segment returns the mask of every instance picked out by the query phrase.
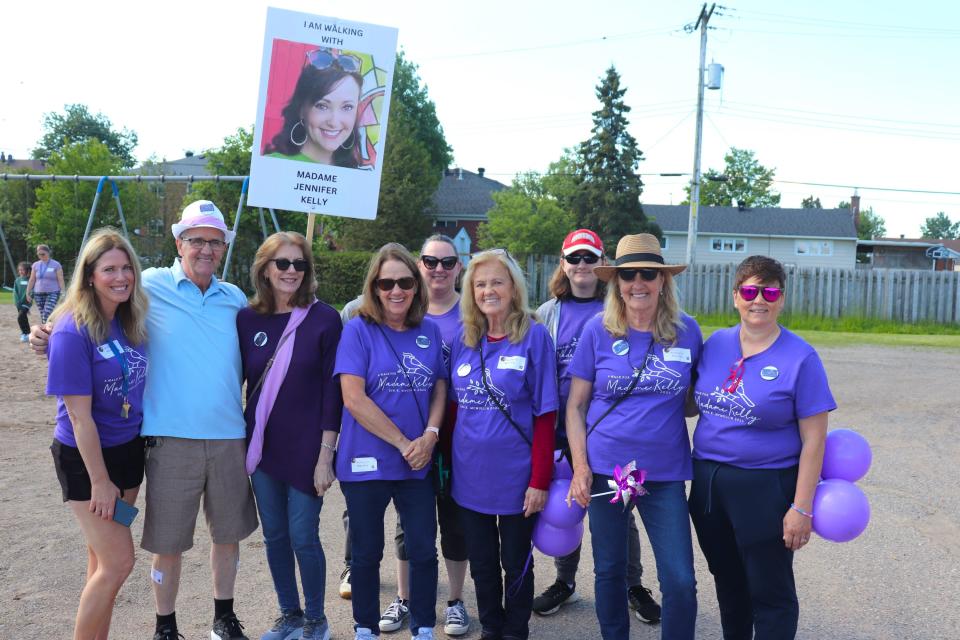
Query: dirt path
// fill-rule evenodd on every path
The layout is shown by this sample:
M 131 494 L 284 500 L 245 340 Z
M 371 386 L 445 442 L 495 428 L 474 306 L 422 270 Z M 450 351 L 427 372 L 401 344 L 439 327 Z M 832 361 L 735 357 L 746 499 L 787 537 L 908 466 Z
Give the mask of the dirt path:
M 937 639 L 958 637 L 960 589 L 960 495 L 956 472 L 960 445 L 960 352 L 859 346 L 821 351 L 840 409 L 831 415 L 831 426 L 856 428 L 869 438 L 874 452 L 874 466 L 861 484 L 869 496 L 873 513 L 870 527 L 858 540 L 840 546 L 817 538 L 796 558 L 796 570 L 801 602 L 800 639 Z M 0 313 L 0 476 L 0 638 L 69 638 L 84 573 L 85 553 L 81 535 L 60 496 L 48 448 L 52 436 L 55 402 L 44 395 L 45 363 L 19 344 L 12 305 Z M 259 638 L 275 615 L 276 604 L 258 531 L 242 545 L 242 564 L 237 592 L 237 608 L 251 638 Z M 181 630 L 188 639 L 208 638 L 212 609 L 206 529 L 199 525 L 196 547 L 186 555 L 177 612 Z M 335 488 L 329 495 L 322 514 L 321 533 L 328 556 L 327 610 L 336 639 L 352 639 L 351 605 L 336 595 L 342 555 L 342 495 Z M 593 606 L 591 545 L 586 541 L 578 588 L 584 599 L 552 617 L 533 619 L 533 637 L 561 640 L 599 637 Z M 148 579 L 149 556 L 138 550 L 137 566 L 120 595 L 113 626 L 115 638 L 149 638 L 152 634 L 153 602 Z M 696 549 L 699 601 L 698 638 L 721 637 L 711 577 Z M 385 604 L 395 592 L 392 547 L 385 551 L 381 601 Z M 538 592 L 554 578 L 550 559 L 536 556 Z M 657 593 L 654 560 L 644 539 L 645 582 Z M 659 629 L 634 622 L 631 639 L 658 639 Z M 475 615 L 474 595 L 468 579 L 466 599 L 470 613 Z M 140 540 L 141 518 L 134 524 L 134 540 Z M 480 636 L 475 620 L 469 638 Z M 446 600 L 446 588 L 442 582 L 438 598 Z M 393 514 L 388 515 L 387 528 L 393 530 Z M 406 639 L 405 632 L 383 636 Z

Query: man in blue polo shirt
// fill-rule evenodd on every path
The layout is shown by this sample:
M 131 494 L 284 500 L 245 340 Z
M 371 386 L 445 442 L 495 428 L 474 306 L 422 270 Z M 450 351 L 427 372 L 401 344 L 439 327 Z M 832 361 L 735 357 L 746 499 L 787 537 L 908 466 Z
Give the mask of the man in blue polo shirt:
M 256 510 L 245 467 L 245 424 L 241 402 L 241 363 L 236 328 L 236 313 L 248 304 L 243 292 L 234 285 L 216 280 L 215 274 L 228 243 L 234 239 L 234 233 L 227 228 L 221 213 L 211 201 L 196 201 L 186 207 L 179 222 L 171 226 L 180 258 L 170 268 L 153 268 L 143 271 L 143 285 L 151 300 L 147 317 L 150 363 L 144 394 L 144 418 L 142 435 L 147 438 L 145 517 L 141 546 L 154 554 L 151 571 L 157 610 L 155 640 L 178 640 L 175 610 L 183 552 L 191 548 L 201 497 L 212 541 L 211 552 L 215 611 L 211 640 L 247 640 L 232 607 L 239 560 L 239 543 L 257 528 Z M 45 353 L 50 326 L 32 327 L 30 342 L 36 352 Z

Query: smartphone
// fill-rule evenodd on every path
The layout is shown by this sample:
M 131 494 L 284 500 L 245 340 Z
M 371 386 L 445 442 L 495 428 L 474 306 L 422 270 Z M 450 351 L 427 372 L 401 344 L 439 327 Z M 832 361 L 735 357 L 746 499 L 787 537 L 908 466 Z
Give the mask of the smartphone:
M 120 498 L 116 498 L 113 520 L 125 526 L 130 527 L 139 511 L 136 507 L 127 503 Z

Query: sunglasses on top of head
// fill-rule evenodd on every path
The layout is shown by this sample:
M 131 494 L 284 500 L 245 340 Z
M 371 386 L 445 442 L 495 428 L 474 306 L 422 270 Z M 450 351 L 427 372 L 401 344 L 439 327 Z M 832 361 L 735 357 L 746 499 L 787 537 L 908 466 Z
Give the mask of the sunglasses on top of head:
M 332 50 L 328 48 L 322 47 L 317 49 L 309 51 L 305 54 L 307 60 L 312 66 L 321 71 L 330 67 L 334 66 L 347 73 L 358 73 L 362 67 L 360 59 L 356 56 L 348 54 L 334 54 Z
M 752 285 L 743 285 L 738 288 L 739 295 L 746 301 L 754 301 L 760 294 L 764 300 L 771 303 L 776 302 L 782 294 L 782 289 L 778 287 L 760 287 Z
M 587 264 L 596 264 L 599 260 L 599 256 L 589 253 L 580 254 L 576 252 L 575 254 L 565 255 L 563 258 L 566 262 L 572 265 L 578 265 L 581 261 Z
M 305 272 L 308 267 L 308 262 L 304 259 L 297 259 L 291 260 L 284 258 L 272 259 L 269 261 L 275 263 L 276 267 L 279 271 L 286 271 L 290 268 L 291 264 L 296 272 Z
M 652 268 L 628 268 L 626 269 L 618 269 L 617 272 L 618 278 L 622 281 L 627 282 L 631 282 L 635 280 L 638 274 L 642 280 L 647 282 L 654 281 L 659 274 L 659 270 Z
M 395 286 L 399 286 L 403 290 L 412 290 L 416 285 L 416 278 L 407 276 L 398 279 L 384 278 L 378 278 L 375 282 L 376 286 L 382 291 L 387 292 L 392 291 Z
M 421 261 L 428 269 L 432 270 L 436 268 L 438 264 L 441 265 L 444 270 L 448 271 L 454 269 L 459 260 L 459 258 L 455 256 L 450 256 L 442 258 L 438 258 L 434 256 L 426 255 L 421 255 Z

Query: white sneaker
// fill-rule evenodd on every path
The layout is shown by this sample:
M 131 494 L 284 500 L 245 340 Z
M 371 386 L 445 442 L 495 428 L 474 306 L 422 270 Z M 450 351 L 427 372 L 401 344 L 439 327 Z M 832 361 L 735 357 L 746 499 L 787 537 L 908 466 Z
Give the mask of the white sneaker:
M 20 337 L 20 341 L 21 343 L 25 343 L 28 342 L 29 338 L 29 335 L 27 334 L 22 334 Z
M 386 608 L 378 623 L 380 631 L 389 632 L 395 631 L 404 626 L 409 616 L 409 607 L 407 602 L 398 597 Z
M 454 604 L 446 608 L 445 617 L 444 633 L 449 636 L 460 636 L 466 634 L 469 629 L 470 619 L 465 608 L 463 601 L 458 599 L 454 601 Z
M 369 628 L 359 627 L 355 629 L 355 636 L 354 640 L 376 640 L 377 638 Z
M 346 599 L 351 599 L 352 595 L 351 576 L 351 570 L 349 566 L 346 566 L 342 572 L 340 578 L 339 593 L 341 598 Z

